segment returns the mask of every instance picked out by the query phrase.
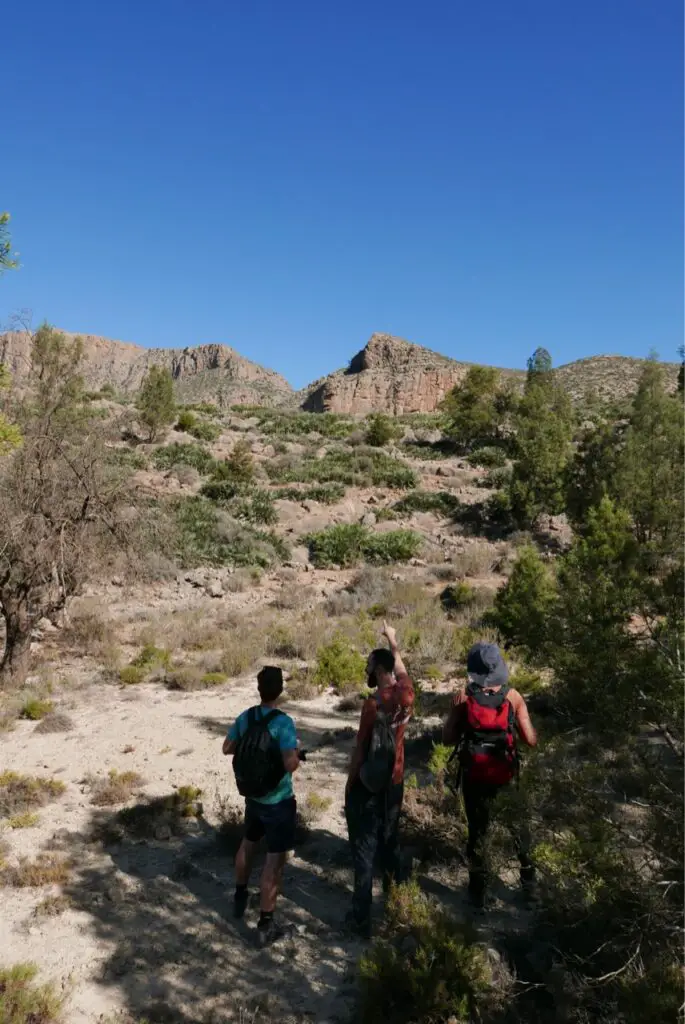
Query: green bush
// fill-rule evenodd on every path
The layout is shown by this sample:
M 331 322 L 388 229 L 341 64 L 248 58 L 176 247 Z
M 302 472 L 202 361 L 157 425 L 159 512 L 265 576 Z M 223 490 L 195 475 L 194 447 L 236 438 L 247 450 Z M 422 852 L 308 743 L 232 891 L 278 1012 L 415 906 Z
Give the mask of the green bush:
M 64 999 L 51 983 L 40 985 L 34 983 L 39 970 L 34 963 L 17 963 L 10 967 L 0 968 L 0 1021 L 4 1024 L 55 1024 L 63 1019 L 62 1014 Z
M 493 1011 L 505 995 L 493 985 L 492 971 L 483 945 L 474 943 L 465 926 L 455 921 L 443 908 L 432 903 L 422 892 L 417 882 L 413 880 L 403 885 L 393 886 L 386 907 L 385 937 L 375 941 L 369 951 L 362 956 L 359 967 L 361 987 L 359 1012 L 355 1018 L 362 1024 L 376 1024 L 380 1019 L 386 1024 L 414 1024 L 418 1022 L 442 1022 L 453 1019 L 459 1024 L 482 1019 L 488 1011 Z
M 383 447 L 396 437 L 398 432 L 396 426 L 389 417 L 381 413 L 369 416 L 365 437 L 366 444 L 375 447 Z
M 218 504 L 225 505 L 229 503 L 241 493 L 241 485 L 234 481 L 226 480 L 210 480 L 203 485 L 200 491 L 201 495 Z
M 209 422 L 205 420 L 200 420 L 190 427 L 188 432 L 198 440 L 202 441 L 211 442 L 215 441 L 221 434 L 221 427 L 217 424 Z
M 437 779 L 442 780 L 447 770 L 454 750 L 453 746 L 443 744 L 434 742 L 431 751 L 427 766 L 432 775 Z
M 35 697 L 27 697 L 22 706 L 19 715 L 20 718 L 36 721 L 40 720 L 52 711 L 54 705 L 51 701 L 42 699 Z
M 503 449 L 495 446 L 487 446 L 475 450 L 467 456 L 467 461 L 472 465 L 487 468 L 500 468 L 506 465 L 507 460 L 506 455 Z
M 243 414 L 258 416 L 260 429 L 264 434 L 285 437 L 298 437 L 314 433 L 332 439 L 344 440 L 356 429 L 356 422 L 351 418 L 329 413 L 316 413 L 276 411 L 272 409 L 235 408 Z
M 415 512 L 434 512 L 438 514 L 448 516 L 454 514 L 460 506 L 459 498 L 445 491 L 432 492 L 416 490 L 402 498 L 394 504 L 393 508 L 398 514 L 409 515 Z
M 342 633 L 338 632 L 333 637 L 329 643 L 319 648 L 313 680 L 316 685 L 320 687 L 332 686 L 339 694 L 359 689 L 366 683 L 366 661 L 351 645 L 349 641 Z
M 124 448 L 109 448 L 107 451 L 107 461 L 113 465 L 120 466 L 133 471 L 146 469 L 148 465 L 148 459 L 143 453 L 134 449 Z
M 344 485 L 337 483 L 331 483 L 326 485 L 307 487 L 300 489 L 293 487 L 281 487 L 272 492 L 274 498 L 296 501 L 303 501 L 307 500 L 314 501 L 327 505 L 333 505 L 344 498 L 346 490 Z
M 488 614 L 488 621 L 497 628 L 505 639 L 527 653 L 530 658 L 539 658 L 549 639 L 550 616 L 556 600 L 556 588 L 554 578 L 534 547 L 527 545 L 521 548 L 506 585 L 497 591 L 492 611 Z
M 476 599 L 476 594 L 472 586 L 465 581 L 460 581 L 446 587 L 441 594 L 441 601 L 443 608 L 448 611 L 454 611 L 463 609 L 472 605 Z
M 131 662 L 132 666 L 148 670 L 159 667 L 164 668 L 168 668 L 171 660 L 171 652 L 165 648 L 159 648 L 151 643 L 146 643 L 138 654 Z
M 252 523 L 264 525 L 274 525 L 278 520 L 278 515 L 274 506 L 274 498 L 268 490 L 256 489 L 234 500 L 229 506 L 229 511 L 237 519 Z
M 124 685 L 136 685 L 143 682 L 148 674 L 146 668 L 138 666 L 130 665 L 123 668 L 119 671 L 119 681 Z
M 361 447 L 353 450 L 337 448 L 328 452 L 320 459 L 311 457 L 294 462 L 287 458 L 281 461 L 273 460 L 264 466 L 272 481 L 285 483 L 317 481 L 321 483 L 336 482 L 351 486 L 380 486 L 399 489 L 409 489 L 416 486 L 417 476 L 410 467 L 379 449 L 370 447 Z
M 175 442 L 167 446 L 156 449 L 152 457 L 153 463 L 157 469 L 168 470 L 177 465 L 190 465 L 203 475 L 209 474 L 215 466 L 215 461 L 209 451 L 201 445 L 193 443 L 179 443 Z
M 342 567 L 348 567 L 363 561 L 379 564 L 386 564 L 399 561 L 407 561 L 416 555 L 421 546 L 421 537 L 411 530 L 398 530 L 376 535 L 360 524 L 340 524 L 303 538 L 309 547 L 311 560 L 317 566 L 338 565 Z
M 188 432 L 197 424 L 197 418 L 194 413 L 188 410 L 184 409 L 179 414 L 175 429 L 179 431 Z
M 238 440 L 234 446 L 228 458 L 222 461 L 215 463 L 212 475 L 214 481 L 229 481 L 241 484 L 246 484 L 252 481 L 254 474 L 254 464 L 250 444 L 244 440 Z
M 259 566 L 266 568 L 287 558 L 289 553 L 287 545 L 274 534 L 258 530 L 231 517 L 204 496 L 194 496 L 177 500 L 173 505 L 175 534 L 175 554 L 182 567 L 194 567 L 205 564 L 210 565 Z

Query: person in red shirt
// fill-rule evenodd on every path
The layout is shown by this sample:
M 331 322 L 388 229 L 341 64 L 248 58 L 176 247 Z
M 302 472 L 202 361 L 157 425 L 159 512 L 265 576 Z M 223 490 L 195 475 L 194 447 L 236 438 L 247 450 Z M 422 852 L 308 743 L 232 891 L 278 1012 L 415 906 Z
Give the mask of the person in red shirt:
M 385 889 L 397 875 L 399 867 L 398 830 L 404 783 L 404 736 L 414 701 L 414 689 L 398 649 L 395 630 L 384 622 L 383 635 L 387 638 L 390 650 L 379 648 L 370 653 L 366 667 L 369 687 L 377 691 L 363 703 L 356 743 L 351 760 L 345 794 L 345 809 L 354 868 L 354 890 L 352 910 L 347 921 L 353 930 L 364 937 L 370 937 L 370 921 L 374 860 L 379 852 Z M 394 741 L 394 762 L 390 768 L 388 783 L 379 791 L 372 791 L 361 781 L 378 713 L 383 711 Z

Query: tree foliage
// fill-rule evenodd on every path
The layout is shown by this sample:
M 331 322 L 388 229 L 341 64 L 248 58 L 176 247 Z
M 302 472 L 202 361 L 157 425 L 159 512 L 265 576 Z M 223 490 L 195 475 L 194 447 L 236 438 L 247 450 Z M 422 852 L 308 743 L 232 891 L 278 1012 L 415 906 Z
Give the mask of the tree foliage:
M 18 265 L 17 261 L 12 258 L 11 243 L 8 226 L 10 219 L 10 214 L 3 211 L 0 215 L 0 274 L 9 269 L 15 269 Z
M 84 395 L 79 370 L 81 354 L 80 341 L 68 342 L 63 335 L 44 324 L 33 336 L 28 394 L 17 407 L 17 418 L 24 442 L 0 463 L 0 609 L 7 633 L 0 668 L 0 684 L 21 685 L 28 673 L 31 632 L 41 618 L 54 616 L 88 576 L 118 534 L 117 511 L 122 495 L 120 483 L 105 455 L 102 421 L 94 418 Z
M 447 434 L 455 442 L 468 448 L 496 443 L 501 440 L 512 408 L 513 400 L 511 389 L 501 381 L 499 372 L 495 368 L 484 366 L 471 366 L 461 383 L 455 386 L 444 399 L 441 407 L 448 417 Z
M 548 353 L 544 359 L 537 351 L 531 359 L 524 394 L 517 406 L 514 422 L 515 438 L 515 461 L 510 487 L 511 510 L 515 520 L 522 528 L 531 528 L 542 513 L 555 514 L 563 512 L 566 468 L 571 455 L 573 417 L 569 396 L 555 381 L 547 366 Z
M 549 639 L 550 614 L 556 599 L 555 578 L 533 545 L 526 545 L 520 551 L 506 585 L 497 592 L 493 609 L 489 618 L 506 640 L 526 653 L 531 660 L 537 660 L 546 652 Z
M 149 440 L 154 441 L 162 428 L 172 423 L 175 416 L 175 408 L 172 376 L 167 368 L 153 365 L 148 371 L 141 385 L 136 404 L 142 421 L 148 428 Z

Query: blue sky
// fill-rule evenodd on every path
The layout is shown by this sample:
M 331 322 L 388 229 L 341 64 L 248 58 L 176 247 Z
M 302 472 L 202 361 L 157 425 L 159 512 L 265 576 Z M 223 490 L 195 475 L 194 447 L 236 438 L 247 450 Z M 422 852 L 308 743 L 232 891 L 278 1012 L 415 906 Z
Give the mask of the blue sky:
M 556 364 L 599 352 L 644 356 L 652 347 L 673 360 L 683 335 L 683 211 L 682 6 L 680 0 L 549 0 L 286 0 L 26 0 L 3 7 L 0 209 L 8 209 L 23 268 L 0 281 L 0 324 L 22 307 L 68 330 L 94 333 L 157 347 L 220 341 L 285 374 L 296 387 L 346 363 L 374 331 L 389 331 L 458 358 L 519 367 L 538 344 L 550 348 Z

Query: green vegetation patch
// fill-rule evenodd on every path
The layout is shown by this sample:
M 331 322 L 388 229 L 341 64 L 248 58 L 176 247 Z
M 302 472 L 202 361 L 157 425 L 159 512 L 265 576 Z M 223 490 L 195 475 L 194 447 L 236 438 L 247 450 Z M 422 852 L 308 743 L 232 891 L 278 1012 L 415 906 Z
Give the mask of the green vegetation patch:
M 448 516 L 454 514 L 460 507 L 459 498 L 446 491 L 433 492 L 418 490 L 406 495 L 393 505 L 394 512 L 405 515 L 410 515 L 414 512 L 433 512 L 440 515 Z
M 311 560 L 315 565 L 323 567 L 335 565 L 342 567 L 352 566 L 362 561 L 377 564 L 385 564 L 408 561 L 418 553 L 421 547 L 421 537 L 412 530 L 397 530 L 377 534 L 358 524 L 340 524 L 309 535 L 304 538 L 309 547 Z
M 207 448 L 201 445 L 192 442 L 184 443 L 175 442 L 167 446 L 156 449 L 152 457 L 153 465 L 160 470 L 168 470 L 178 465 L 185 465 L 193 467 L 202 475 L 208 475 L 214 468 L 216 464 L 215 460 Z
M 350 486 L 381 486 L 398 489 L 409 489 L 417 486 L 417 476 L 409 466 L 378 448 L 360 447 L 355 449 L 336 448 L 328 452 L 321 458 L 294 459 L 283 457 L 265 464 L 266 471 L 274 482 L 303 482 L 316 481 L 320 483 L 336 482 Z
M 63 998 L 51 983 L 40 985 L 35 981 L 39 968 L 33 963 L 19 963 L 10 967 L 0 968 L 0 1021 L 4 1024 L 55 1024 L 62 1019 Z

